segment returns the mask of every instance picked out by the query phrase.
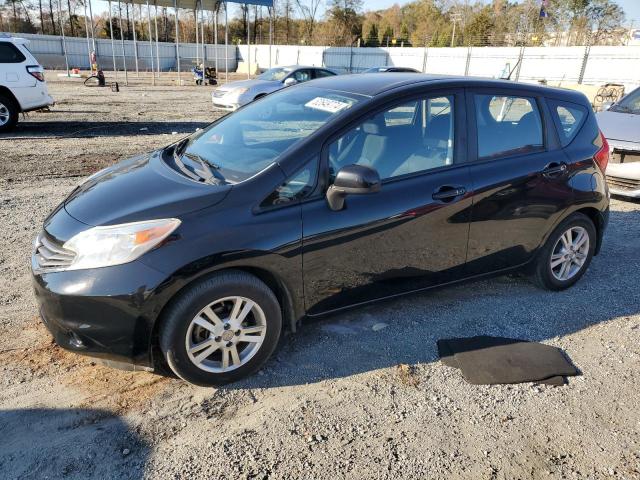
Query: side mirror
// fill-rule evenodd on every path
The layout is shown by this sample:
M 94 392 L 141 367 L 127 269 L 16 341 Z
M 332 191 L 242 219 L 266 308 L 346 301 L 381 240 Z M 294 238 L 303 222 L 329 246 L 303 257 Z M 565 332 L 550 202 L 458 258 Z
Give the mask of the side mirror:
M 600 111 L 606 111 L 610 109 L 613 106 L 614 102 L 610 102 L 610 101 L 608 102 L 604 102 L 601 104 Z
M 339 170 L 336 176 L 334 183 L 328 189 L 326 195 L 327 201 L 330 208 L 335 211 L 343 210 L 344 206 L 345 197 L 350 194 L 368 194 L 378 192 L 381 187 L 381 181 L 378 173 L 375 169 L 362 165 L 354 165 L 346 166 Z
M 294 85 L 298 83 L 296 79 L 292 77 L 288 77 L 284 82 L 284 86 L 290 86 Z

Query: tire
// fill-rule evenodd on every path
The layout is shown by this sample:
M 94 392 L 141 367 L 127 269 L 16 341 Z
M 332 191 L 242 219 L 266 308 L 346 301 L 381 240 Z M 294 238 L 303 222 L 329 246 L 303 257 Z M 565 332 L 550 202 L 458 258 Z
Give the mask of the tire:
M 272 290 L 255 276 L 241 271 L 226 271 L 208 278 L 190 287 L 178 297 L 163 315 L 159 338 L 160 348 L 171 370 L 182 379 L 199 386 L 219 386 L 239 380 L 256 372 L 261 368 L 276 348 L 282 327 L 281 308 Z M 227 362 L 225 369 L 224 356 Z M 234 321 L 234 307 L 236 312 Z
M 100 86 L 99 79 L 96 75 L 92 75 L 88 77 L 84 80 L 84 85 L 88 87 L 96 87 Z
M 8 97 L 4 95 L 0 95 L 0 132 L 4 132 L 9 131 L 15 127 L 18 122 L 19 116 L 19 107 L 13 99 Z
M 580 213 L 574 213 L 566 219 L 555 229 L 539 252 L 532 277 L 533 283 L 541 288 L 554 291 L 564 290 L 572 286 L 584 275 L 590 264 L 596 248 L 597 236 L 595 226 L 590 218 Z M 587 246 L 583 243 L 578 247 L 576 246 L 582 242 L 582 235 L 586 235 Z M 566 235 L 570 230 L 572 242 L 567 242 L 568 238 Z M 573 249 L 565 248 L 569 243 Z

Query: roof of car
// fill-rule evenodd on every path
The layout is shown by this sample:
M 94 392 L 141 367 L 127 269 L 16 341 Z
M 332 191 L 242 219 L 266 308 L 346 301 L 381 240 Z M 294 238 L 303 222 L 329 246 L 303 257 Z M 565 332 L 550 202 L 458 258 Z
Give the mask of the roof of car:
M 383 75 L 375 73 L 367 73 L 342 75 L 317 79 L 312 81 L 313 86 L 363 95 L 372 97 L 391 90 L 421 84 L 454 84 L 458 86 L 467 86 L 479 88 L 484 87 L 494 87 L 510 88 L 519 87 L 531 91 L 538 91 L 542 94 L 556 93 L 561 95 L 568 100 L 583 104 L 586 98 L 582 93 L 571 90 L 534 84 L 517 83 L 513 81 L 487 78 L 429 74 L 405 72 L 390 72 Z
M 19 37 L 15 37 L 11 35 L 7 34 L 0 34 L 0 41 L 9 42 L 16 44 L 28 44 L 29 40 Z
M 293 69 L 327 69 L 329 68 L 315 66 L 301 65 L 286 65 L 288 66 L 275 67 L 273 68 Z

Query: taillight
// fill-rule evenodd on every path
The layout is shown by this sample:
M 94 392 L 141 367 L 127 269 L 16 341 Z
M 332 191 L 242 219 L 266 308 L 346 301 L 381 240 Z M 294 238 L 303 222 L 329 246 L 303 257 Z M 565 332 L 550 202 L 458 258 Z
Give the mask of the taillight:
M 46 81 L 45 80 L 44 76 L 44 72 L 41 66 L 27 66 L 26 68 L 28 73 L 38 80 L 42 82 Z
M 595 161 L 598 165 L 603 173 L 604 173 L 606 169 L 609 162 L 609 146 L 608 142 L 603 133 L 600 131 L 593 143 L 595 146 L 599 147 L 598 151 L 595 153 L 594 158 Z

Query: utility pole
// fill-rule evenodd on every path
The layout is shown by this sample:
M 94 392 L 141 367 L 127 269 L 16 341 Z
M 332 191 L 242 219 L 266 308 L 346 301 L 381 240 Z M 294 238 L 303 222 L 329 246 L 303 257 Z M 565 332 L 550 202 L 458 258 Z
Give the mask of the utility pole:
M 456 29 L 456 24 L 462 20 L 462 14 L 460 13 L 451 13 L 450 16 L 453 23 L 453 29 L 451 43 L 451 47 L 454 47 L 455 43 Z

